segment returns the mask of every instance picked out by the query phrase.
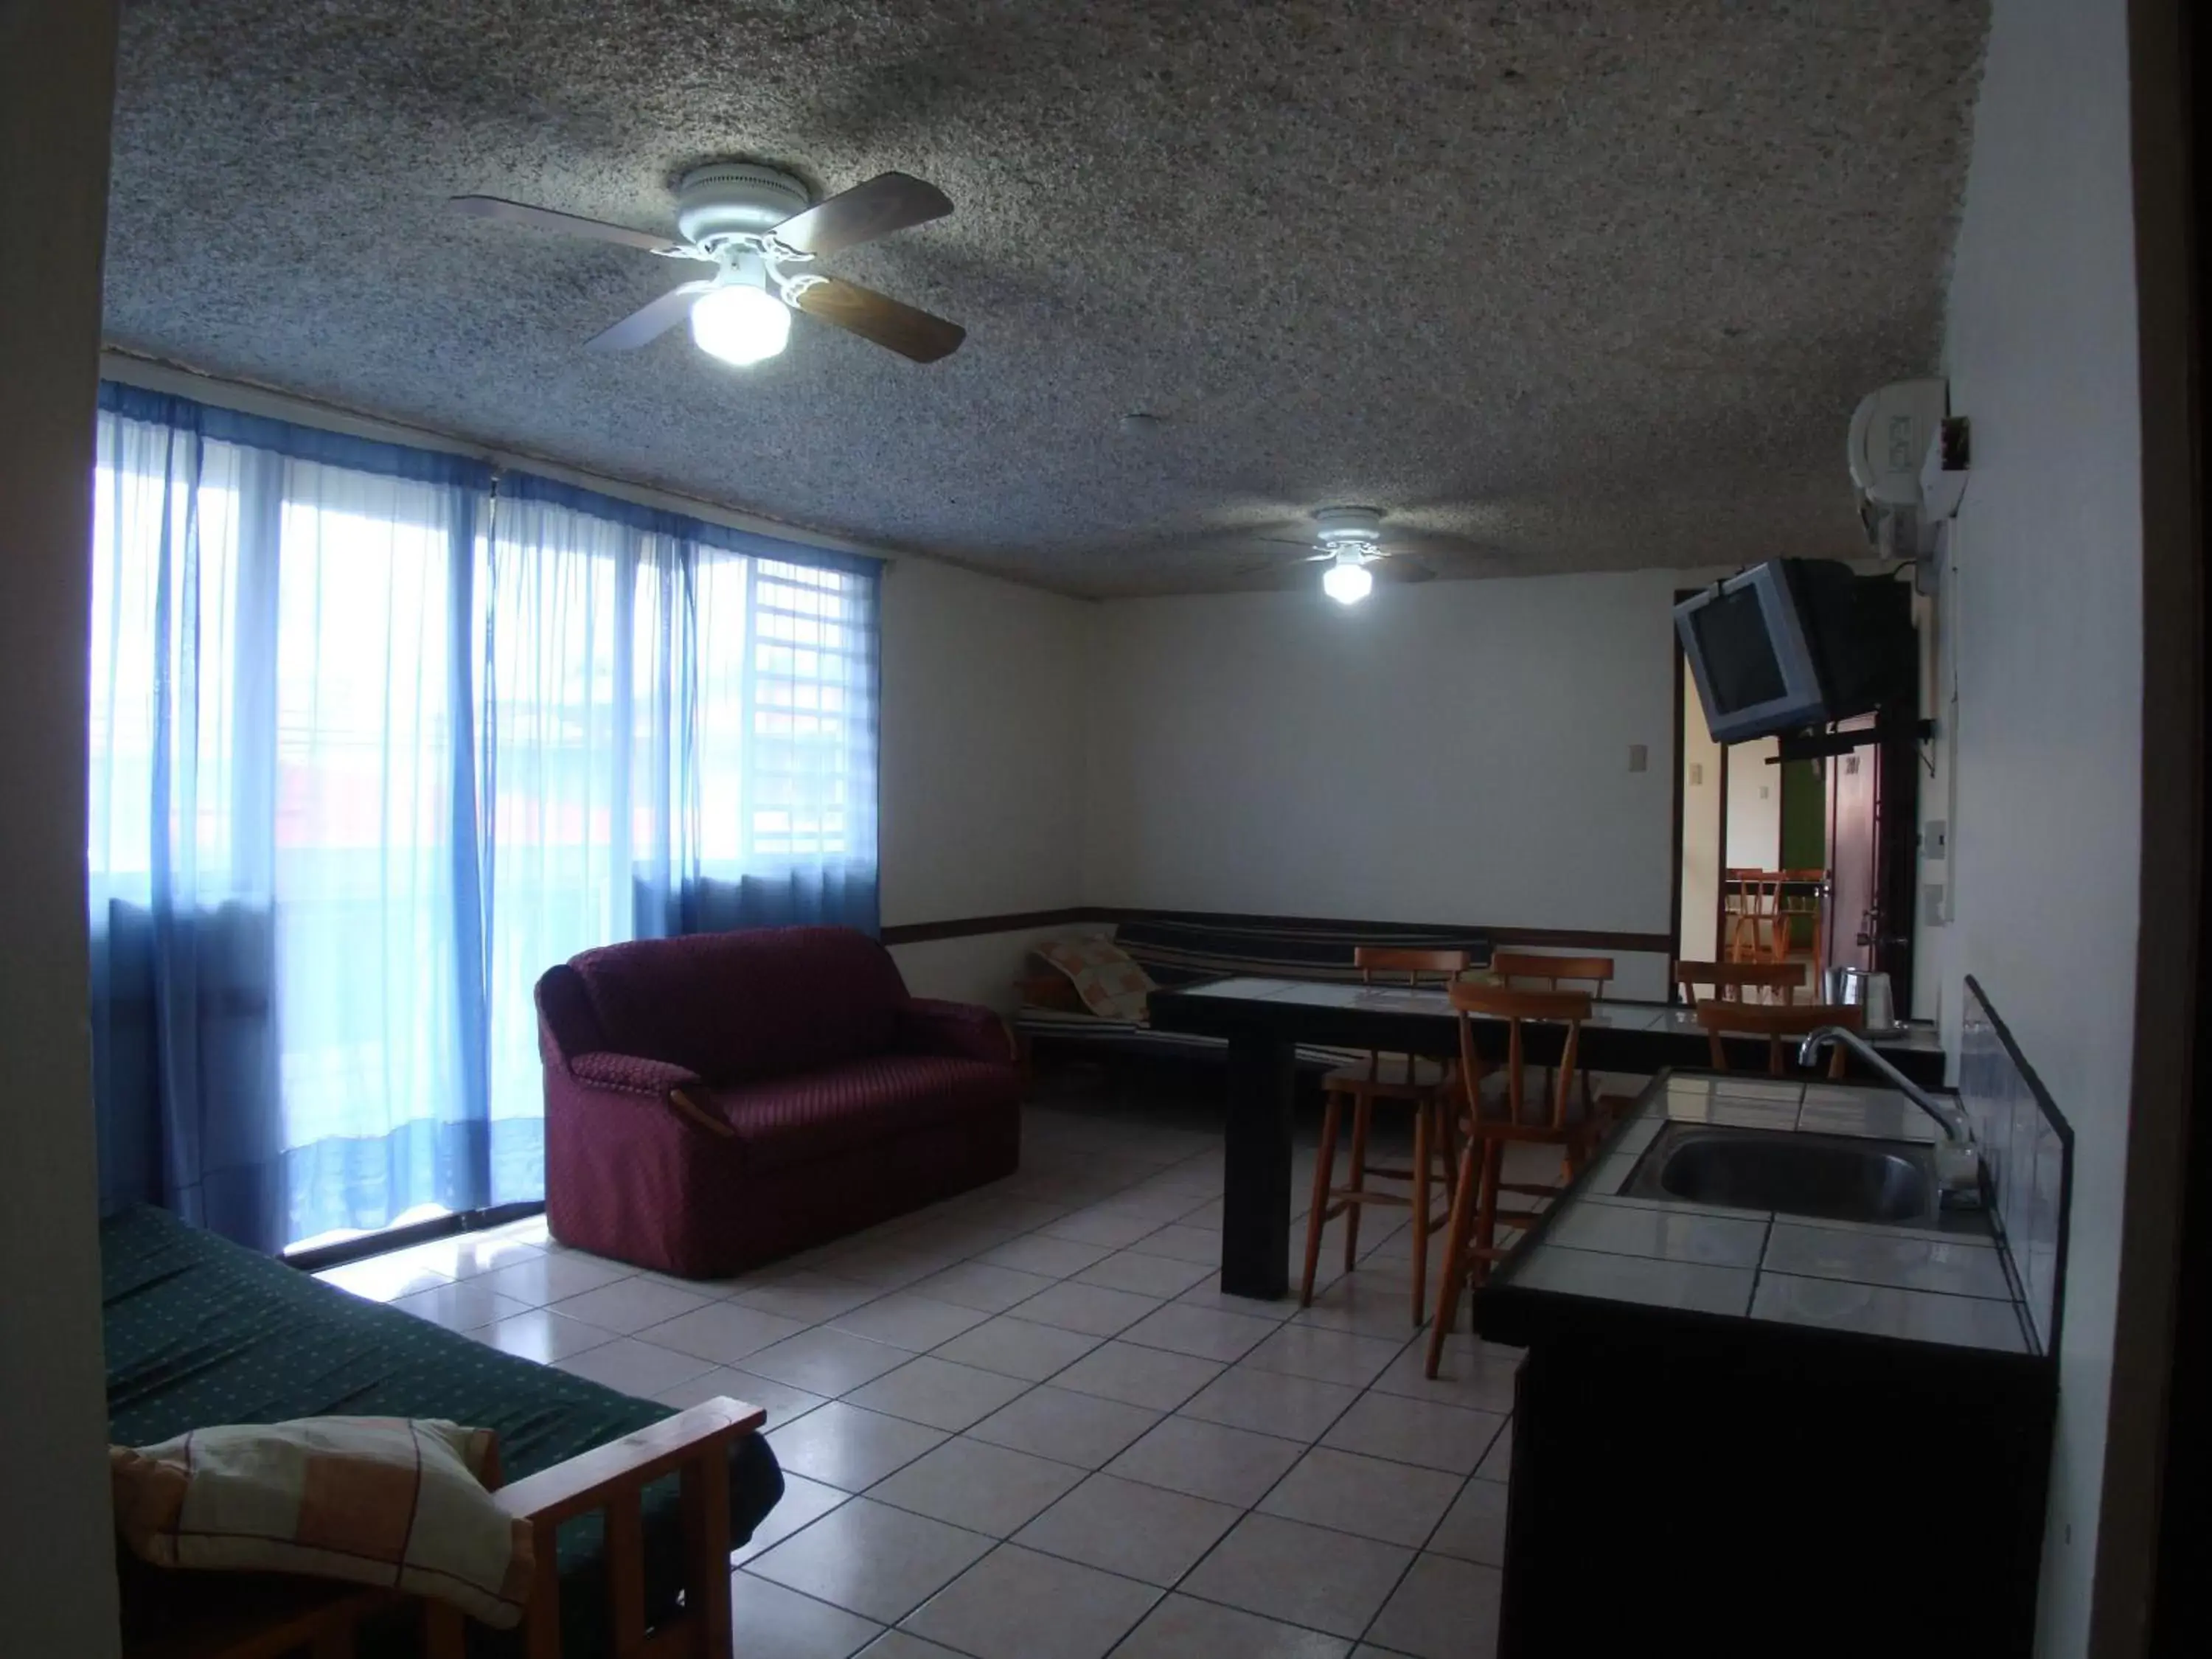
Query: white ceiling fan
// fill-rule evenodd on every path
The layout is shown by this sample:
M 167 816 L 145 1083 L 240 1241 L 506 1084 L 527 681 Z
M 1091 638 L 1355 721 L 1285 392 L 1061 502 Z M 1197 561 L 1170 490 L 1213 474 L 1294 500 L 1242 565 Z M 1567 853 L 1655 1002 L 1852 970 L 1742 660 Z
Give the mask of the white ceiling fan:
M 815 204 L 805 183 L 775 168 L 744 161 L 716 161 L 687 172 L 676 190 L 676 238 L 484 195 L 453 197 L 449 205 L 459 213 L 631 246 L 658 255 L 714 264 L 715 275 L 681 284 L 587 341 L 592 349 L 632 349 L 644 345 L 688 317 L 694 342 L 703 351 L 735 365 L 762 362 L 781 352 L 788 337 L 791 309 L 798 309 L 920 362 L 935 362 L 956 350 L 965 337 L 961 326 L 859 285 L 810 269 L 816 259 L 951 214 L 954 204 L 936 187 L 903 173 L 887 172 Z
M 1267 542 L 1316 549 L 1297 562 L 1326 564 L 1321 582 L 1324 592 L 1342 605 L 1354 605 L 1370 595 L 1377 574 L 1407 582 L 1430 580 L 1436 574 L 1424 562 L 1403 551 L 1383 544 L 1381 526 L 1385 515 L 1380 509 L 1366 507 L 1330 507 L 1314 512 L 1316 530 L 1310 541 L 1294 541 L 1285 538 L 1261 538 Z M 1246 576 L 1279 568 L 1277 561 L 1270 560 L 1240 568 L 1235 574 Z

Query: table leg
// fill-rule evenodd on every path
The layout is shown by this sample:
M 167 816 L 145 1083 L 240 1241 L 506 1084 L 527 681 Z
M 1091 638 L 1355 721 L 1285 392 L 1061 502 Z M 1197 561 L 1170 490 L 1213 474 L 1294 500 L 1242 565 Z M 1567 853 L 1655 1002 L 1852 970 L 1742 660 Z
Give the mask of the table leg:
M 1291 1162 L 1291 1114 L 1295 1081 L 1293 1045 L 1269 1036 L 1247 1032 L 1231 1036 L 1227 1060 L 1227 1104 L 1221 1287 L 1227 1293 L 1263 1299 L 1279 1299 L 1287 1292 Z

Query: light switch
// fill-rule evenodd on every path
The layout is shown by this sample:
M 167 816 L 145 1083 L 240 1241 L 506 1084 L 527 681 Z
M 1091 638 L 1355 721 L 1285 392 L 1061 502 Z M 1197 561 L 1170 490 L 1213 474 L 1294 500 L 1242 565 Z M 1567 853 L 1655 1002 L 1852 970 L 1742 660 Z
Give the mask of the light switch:
M 1688 783 L 1692 787 L 1703 786 L 1704 779 L 1704 769 L 1701 763 L 1691 762 L 1688 768 Z
M 1942 860 L 1948 857 L 1948 823 L 1943 820 L 1930 820 L 1923 826 L 1922 833 L 1922 848 L 1923 857 L 1931 861 Z
M 1764 800 L 1770 798 L 1770 790 L 1768 786 L 1761 785 L 1759 789 L 1759 799 Z
M 1648 748 L 1644 744 L 1638 744 L 1630 745 L 1628 770 L 1632 773 L 1643 773 L 1648 769 Z

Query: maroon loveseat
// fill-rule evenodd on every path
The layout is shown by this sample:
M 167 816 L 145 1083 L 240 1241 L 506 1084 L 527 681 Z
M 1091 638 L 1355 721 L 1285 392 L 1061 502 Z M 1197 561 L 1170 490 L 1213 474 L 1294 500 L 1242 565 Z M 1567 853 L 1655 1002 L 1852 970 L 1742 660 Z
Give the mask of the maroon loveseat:
M 587 951 L 542 976 L 536 989 L 544 1073 L 547 1218 L 561 1243 L 690 1278 L 726 1276 L 1011 1173 L 1018 1164 L 1021 1080 L 1002 1022 L 981 1007 L 913 998 L 884 946 L 851 928 L 791 927 L 635 941 Z

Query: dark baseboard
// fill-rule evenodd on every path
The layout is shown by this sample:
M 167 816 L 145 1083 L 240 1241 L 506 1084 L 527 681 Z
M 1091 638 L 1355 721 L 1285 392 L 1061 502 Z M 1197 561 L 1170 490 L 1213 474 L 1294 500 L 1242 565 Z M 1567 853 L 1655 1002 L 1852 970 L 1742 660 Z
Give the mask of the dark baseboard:
M 1371 921 L 1358 919 L 1085 906 L 964 918 L 884 927 L 880 935 L 886 946 L 1017 931 L 1039 930 L 1082 922 L 1172 921 L 1200 926 L 1304 928 L 1353 933 L 1381 940 L 1404 936 L 1430 936 L 1440 932 L 1483 936 L 1498 944 L 1613 951 L 1671 955 L 1674 940 L 1666 933 L 1624 931 Z

